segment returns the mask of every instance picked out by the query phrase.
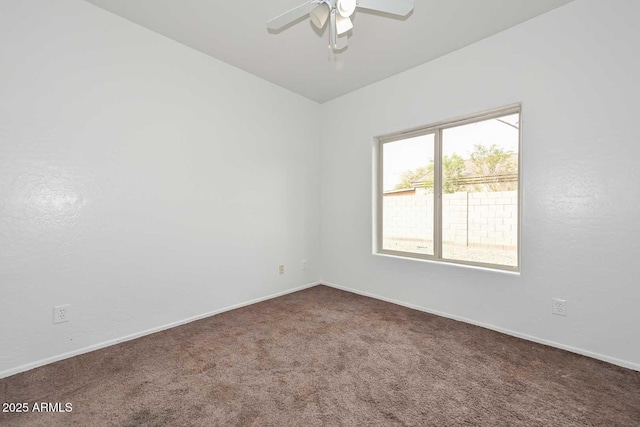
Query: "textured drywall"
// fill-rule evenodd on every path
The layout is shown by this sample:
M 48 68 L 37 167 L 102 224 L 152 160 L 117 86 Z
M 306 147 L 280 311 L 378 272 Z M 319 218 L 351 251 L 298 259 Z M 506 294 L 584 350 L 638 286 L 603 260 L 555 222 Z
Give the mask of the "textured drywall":
M 640 114 L 640 57 L 636 54 L 640 45 L 640 3 L 634 0 L 580 0 L 454 53 L 323 105 L 325 120 L 322 151 L 322 278 L 331 283 L 553 343 L 640 369 L 640 273 L 636 266 L 640 257 L 640 216 L 638 118 Z M 372 254 L 372 151 L 374 137 L 518 102 L 522 103 L 523 140 L 522 147 L 523 218 L 521 275 L 384 257 Z M 568 317 L 551 315 L 552 296 L 568 300 Z
M 80 0 L 2 1 L 0 16 L 0 303 L 0 376 L 70 353 L 316 281 L 318 273 L 319 178 L 317 104 L 151 32 Z M 54 305 L 71 304 L 70 323 L 52 324 Z M 303 272 L 301 260 L 309 260 L 309 268 Z M 277 273 L 280 263 L 286 267 L 284 276 Z

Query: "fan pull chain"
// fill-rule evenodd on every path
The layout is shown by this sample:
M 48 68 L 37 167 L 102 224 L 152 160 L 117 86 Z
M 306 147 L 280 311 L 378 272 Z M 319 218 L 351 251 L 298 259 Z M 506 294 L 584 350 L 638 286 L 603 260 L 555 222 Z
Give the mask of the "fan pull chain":
M 333 7 L 330 13 L 331 13 L 330 20 L 331 20 L 330 25 L 330 45 L 329 47 L 331 50 L 332 46 L 334 51 L 337 47 L 337 42 L 336 21 L 336 11 L 335 7 Z

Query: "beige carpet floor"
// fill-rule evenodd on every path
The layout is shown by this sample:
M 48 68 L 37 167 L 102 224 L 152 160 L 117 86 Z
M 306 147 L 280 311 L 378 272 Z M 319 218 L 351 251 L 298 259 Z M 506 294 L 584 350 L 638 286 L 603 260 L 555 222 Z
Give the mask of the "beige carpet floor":
M 0 380 L 0 402 L 71 402 L 72 413 L 0 413 L 0 425 L 15 426 L 375 426 L 640 426 L 640 373 L 550 347 L 540 345 L 470 325 L 323 286 L 319 286 L 56 363 Z

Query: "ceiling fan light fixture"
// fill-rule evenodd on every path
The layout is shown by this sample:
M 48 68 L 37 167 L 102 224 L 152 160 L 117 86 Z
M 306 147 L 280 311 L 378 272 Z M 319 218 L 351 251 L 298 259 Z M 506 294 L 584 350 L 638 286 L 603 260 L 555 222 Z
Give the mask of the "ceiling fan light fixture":
M 326 3 L 322 3 L 317 7 L 310 12 L 310 17 L 312 22 L 317 28 L 322 29 L 326 23 L 329 16 L 330 11 L 329 7 Z
M 350 18 L 348 17 L 344 17 L 339 14 L 336 17 L 336 26 L 337 34 L 339 35 L 343 34 L 347 32 L 353 28 L 353 24 Z
M 271 32 L 275 32 L 295 23 L 305 16 L 309 16 L 314 25 L 321 30 L 330 21 L 329 38 L 329 49 L 336 51 L 344 50 L 348 43 L 348 36 L 343 36 L 353 28 L 353 24 L 350 18 L 354 13 L 356 8 L 371 10 L 398 16 L 407 16 L 414 8 L 414 0 L 306 0 L 302 4 L 267 21 L 267 27 Z
M 341 17 L 346 18 L 350 17 L 354 12 L 356 8 L 357 4 L 356 5 L 356 0 L 337 0 L 337 10 Z

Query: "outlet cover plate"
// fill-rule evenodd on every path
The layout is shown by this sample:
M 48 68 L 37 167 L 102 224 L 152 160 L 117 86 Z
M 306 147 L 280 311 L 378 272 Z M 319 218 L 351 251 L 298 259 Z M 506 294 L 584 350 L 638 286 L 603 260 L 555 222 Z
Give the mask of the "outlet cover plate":
M 55 306 L 54 309 L 54 315 L 53 322 L 54 324 L 68 322 L 70 318 L 70 306 L 71 305 L 67 304 L 65 305 Z
M 567 301 L 562 299 L 554 298 L 552 300 L 552 314 L 557 315 L 563 316 L 567 316 Z

